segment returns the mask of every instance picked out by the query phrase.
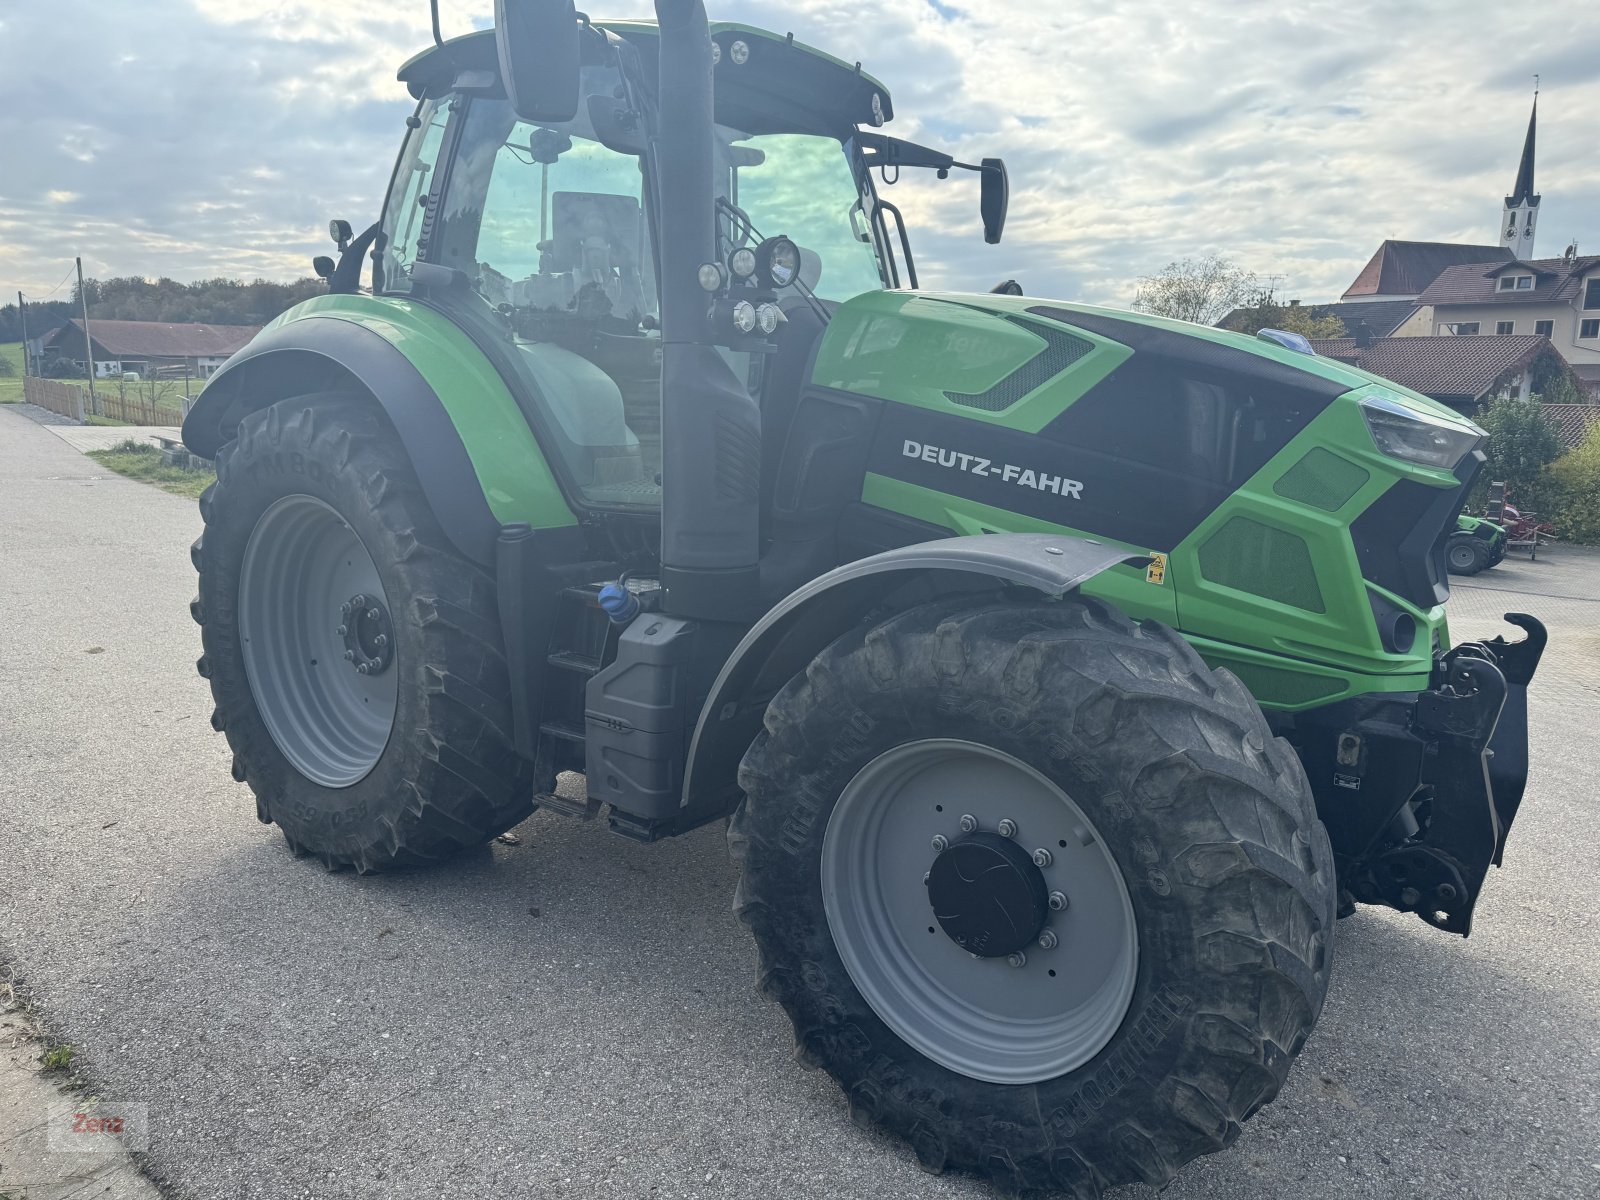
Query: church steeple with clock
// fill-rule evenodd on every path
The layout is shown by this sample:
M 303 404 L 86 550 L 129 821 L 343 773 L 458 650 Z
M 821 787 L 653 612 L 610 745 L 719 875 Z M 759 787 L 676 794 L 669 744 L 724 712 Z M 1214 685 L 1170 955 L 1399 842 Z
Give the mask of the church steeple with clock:
M 1533 256 L 1540 197 L 1534 190 L 1534 171 L 1537 110 L 1537 88 L 1513 193 L 1505 198 L 1501 217 L 1500 242 L 1520 261 L 1529 261 Z

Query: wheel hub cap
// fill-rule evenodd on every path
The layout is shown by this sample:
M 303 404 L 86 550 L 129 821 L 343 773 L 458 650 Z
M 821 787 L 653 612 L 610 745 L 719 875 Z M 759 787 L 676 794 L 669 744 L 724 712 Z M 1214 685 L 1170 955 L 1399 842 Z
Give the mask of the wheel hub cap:
M 997 834 L 980 832 L 969 835 L 940 852 L 929 872 L 926 886 L 937 924 L 959 947 L 982 958 L 1003 958 L 1028 947 L 1038 938 L 1048 916 L 1048 891 L 1044 875 L 1021 845 Z
M 388 669 L 393 659 L 393 634 L 391 618 L 381 598 L 358 592 L 341 606 L 338 631 L 345 647 L 344 659 L 361 675 L 379 675 Z

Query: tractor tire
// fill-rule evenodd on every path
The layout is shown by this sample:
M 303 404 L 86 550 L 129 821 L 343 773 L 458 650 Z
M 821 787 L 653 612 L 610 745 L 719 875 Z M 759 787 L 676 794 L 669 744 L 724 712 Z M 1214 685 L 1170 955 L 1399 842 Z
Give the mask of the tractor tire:
M 1450 574 L 1469 576 L 1476 575 L 1490 565 L 1490 550 L 1484 541 L 1471 534 L 1454 534 L 1447 540 L 1446 555 L 1447 567 Z
M 827 1070 L 846 1091 L 853 1119 L 905 1138 L 925 1169 L 974 1171 L 1015 1192 L 1050 1191 L 1085 1198 L 1133 1181 L 1161 1187 L 1191 1158 L 1229 1146 L 1250 1116 L 1276 1096 L 1321 1011 L 1328 986 L 1337 896 L 1333 856 L 1297 755 L 1271 733 L 1255 700 L 1231 673 L 1210 670 L 1182 637 L 1155 622 L 1136 624 L 1094 600 L 1028 601 L 967 595 L 914 608 L 838 639 L 776 696 L 740 770 L 745 799 L 730 826 L 730 845 L 742 868 L 735 907 L 759 943 L 759 986 L 791 1016 L 801 1062 Z
M 366 398 L 342 392 L 288 398 L 247 416 L 216 458 L 217 480 L 199 500 L 205 529 L 191 550 L 200 590 L 190 611 L 202 628 L 203 654 L 197 665 L 216 702 L 211 722 L 233 749 L 233 777 L 252 788 L 260 821 L 278 824 L 292 850 L 318 856 L 331 870 L 349 865 L 361 872 L 434 862 L 502 833 L 532 812 L 532 766 L 512 751 L 509 684 L 492 578 L 454 550 L 436 522 L 399 440 Z

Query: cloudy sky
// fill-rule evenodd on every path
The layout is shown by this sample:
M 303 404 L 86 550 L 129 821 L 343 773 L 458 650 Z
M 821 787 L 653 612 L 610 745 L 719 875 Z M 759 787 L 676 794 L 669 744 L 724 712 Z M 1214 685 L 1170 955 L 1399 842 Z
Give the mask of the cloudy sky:
M 891 194 L 911 219 L 927 285 L 973 289 L 1016 276 L 1032 295 L 1125 304 L 1138 277 L 1184 255 L 1225 254 L 1307 300 L 1335 298 L 1383 238 L 1494 242 L 1499 201 L 1514 179 L 1535 71 L 1542 77 L 1538 180 L 1543 199 L 1538 253 L 1554 257 L 1575 237 L 1584 252 L 1600 253 L 1600 4 L 1577 0 L 1511 6 L 1500 0 L 1307 0 L 1291 5 L 1243 0 L 1057 0 L 712 0 L 711 16 L 778 29 L 864 65 L 891 87 L 899 114 L 890 131 L 945 146 L 961 156 L 1004 155 L 1014 180 L 1011 222 L 1002 247 L 983 245 L 973 179 L 904 182 Z M 375 217 L 410 104 L 393 71 L 429 38 L 426 0 L 51 0 L 0 0 L 0 297 L 49 295 L 79 253 L 90 275 L 295 277 L 326 247 L 326 220 L 343 215 L 359 229 Z M 488 23 L 489 0 L 443 0 L 446 35 Z M 621 0 L 593 15 L 646 15 L 646 0 Z

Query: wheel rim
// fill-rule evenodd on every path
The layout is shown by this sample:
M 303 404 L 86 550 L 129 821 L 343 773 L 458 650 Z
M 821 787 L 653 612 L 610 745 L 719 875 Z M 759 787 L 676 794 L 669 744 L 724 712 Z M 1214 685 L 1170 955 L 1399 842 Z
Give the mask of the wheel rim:
M 1449 548 L 1449 556 L 1451 565 L 1458 568 L 1470 568 L 1476 560 L 1477 556 L 1475 548 L 1471 545 L 1458 544 Z
M 862 769 L 840 795 L 825 833 L 821 865 L 823 903 L 837 950 L 858 990 L 893 1032 L 924 1056 L 967 1077 L 998 1083 L 1025 1084 L 1057 1077 L 1087 1062 L 1109 1042 L 1128 1010 L 1138 972 L 1137 922 L 1122 873 L 1091 820 L 1062 790 L 1024 763 L 997 750 L 964 741 L 937 739 L 904 744 L 885 752 Z M 997 847 L 1003 819 L 1015 825 L 1009 839 L 1027 851 L 1047 850 L 1049 863 L 1038 870 L 1048 891 L 1066 896 L 1067 908 L 1049 912 L 1044 927 L 1056 941 L 1046 950 L 1035 937 L 1016 966 L 1009 957 L 976 957 L 944 930 L 927 888 L 939 856 L 978 842 Z M 962 817 L 976 817 L 976 830 L 963 829 Z M 935 836 L 945 839 L 949 850 L 936 850 Z
M 331 506 L 308 495 L 291 495 L 278 500 L 261 515 L 247 543 L 240 577 L 238 615 L 243 660 L 256 706 L 276 746 L 302 775 L 330 789 L 350 786 L 365 777 L 381 757 L 394 726 L 398 689 L 389 604 L 372 557 L 350 526 Z

